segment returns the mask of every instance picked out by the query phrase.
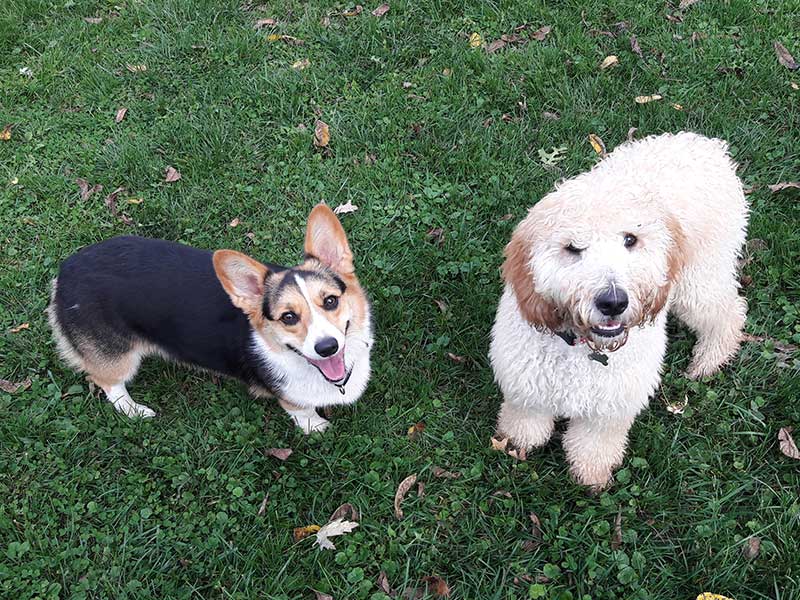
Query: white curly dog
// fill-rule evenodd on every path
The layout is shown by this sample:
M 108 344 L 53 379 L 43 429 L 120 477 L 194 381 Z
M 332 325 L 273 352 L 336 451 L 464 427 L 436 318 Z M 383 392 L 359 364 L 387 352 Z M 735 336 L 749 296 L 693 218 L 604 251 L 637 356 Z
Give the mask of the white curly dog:
M 590 171 L 561 184 L 529 210 L 507 246 L 502 270 L 505 284 L 492 332 L 490 360 L 504 399 L 498 418 L 498 433 L 527 450 L 547 443 L 557 418 L 570 418 L 562 443 L 573 474 L 580 483 L 600 489 L 609 485 L 613 469 L 623 461 L 629 428 L 659 385 L 667 341 L 666 324 L 668 310 L 696 332 L 697 341 L 687 376 L 695 378 L 713 374 L 737 352 L 746 316 L 746 301 L 738 295 L 737 260 L 745 240 L 749 208 L 724 141 L 686 132 L 651 137 L 622 145 Z

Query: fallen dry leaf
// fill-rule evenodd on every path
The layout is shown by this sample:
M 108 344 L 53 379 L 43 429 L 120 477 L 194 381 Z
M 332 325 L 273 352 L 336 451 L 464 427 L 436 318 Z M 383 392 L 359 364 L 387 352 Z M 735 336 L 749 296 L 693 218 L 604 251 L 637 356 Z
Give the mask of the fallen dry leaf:
M 315 596 L 315 600 L 334 600 L 333 596 L 330 595 L 319 591 L 312 588 L 313 593 L 314 592 Z
M 330 135 L 329 126 L 323 121 L 318 119 L 315 123 L 313 143 L 315 147 L 322 148 L 327 147 L 330 141 Z
M 542 118 L 546 120 L 557 121 L 560 119 L 560 115 L 556 113 L 547 111 L 543 111 L 545 112 L 542 112 Z
M 82 201 L 86 201 L 92 194 L 102 191 L 103 186 L 99 184 L 96 184 L 90 188 L 88 182 L 81 178 L 77 178 L 74 182 L 78 185 L 80 192 L 80 197 Z
M 358 523 L 341 519 L 337 519 L 325 525 L 316 532 L 316 538 L 315 543 L 321 549 L 335 550 L 335 546 L 330 540 L 331 537 L 339 536 L 350 532 L 359 526 Z
M 782 427 L 778 433 L 778 438 L 780 451 L 786 456 L 793 459 L 800 460 L 800 453 L 791 434 L 793 427 Z
M 333 209 L 334 214 L 338 215 L 352 213 L 356 212 L 360 208 L 356 205 L 352 204 L 352 200 L 348 199 L 347 203 L 341 204 Z
M 531 38 L 532 38 L 538 41 L 544 41 L 550 32 L 551 32 L 552 28 L 551 26 L 544 26 L 531 33 Z
M 125 191 L 125 188 L 119 187 L 109 194 L 104 201 L 112 215 L 127 225 L 133 225 L 133 220 L 125 214 L 118 211 L 117 204 L 117 199 L 120 194 Z
M 363 11 L 363 6 L 361 5 L 356 5 L 355 7 L 347 11 L 345 11 L 341 14 L 346 17 L 353 17 L 358 15 L 362 13 Z
M 321 530 L 321 526 L 313 524 L 301 527 L 297 527 L 293 529 L 293 538 L 295 542 L 297 542 Z
M 600 67 L 601 70 L 604 70 L 616 65 L 620 62 L 616 55 L 610 55 L 605 57 L 603 61 L 601 62 Z
M 498 439 L 493 436 L 491 439 L 491 445 L 492 449 L 500 451 L 505 452 L 509 441 L 509 438 L 506 437 L 501 439 Z
M 442 300 L 434 299 L 434 302 L 443 314 L 446 314 L 448 311 L 448 305 Z
M 588 139 L 592 147 L 596 153 L 602 157 L 605 157 L 607 153 L 605 145 L 602 139 L 594 133 L 588 135 Z
M 417 481 L 417 474 L 412 474 L 407 477 L 401 482 L 396 491 L 394 499 L 394 508 L 396 519 L 403 519 L 403 513 L 401 505 L 406 494 Z
M 723 595 L 707 592 L 703 592 L 697 596 L 696 600 L 734 600 Z
M 451 591 L 449 586 L 445 580 L 437 576 L 427 576 L 422 578 L 422 581 L 427 589 L 428 593 L 433 595 L 436 597 L 449 598 Z
M 9 141 L 11 138 L 11 133 L 12 125 L 8 124 L 3 129 L 1 133 L 0 131 L 0 140 L 5 141 Z
M 420 421 L 409 427 L 407 431 L 407 436 L 411 439 L 415 439 L 420 434 L 425 431 L 426 425 L 424 421 Z
M 240 225 L 240 220 L 238 217 L 233 219 L 229 222 L 229 227 L 235 228 L 236 227 Z
M 487 53 L 493 53 L 505 47 L 506 43 L 503 39 L 499 39 L 493 41 L 485 47 Z
M 269 493 L 267 493 L 264 498 L 257 512 L 257 516 L 262 516 L 265 514 L 269 499 Z
M 638 130 L 639 129 L 635 127 L 631 127 L 628 131 L 627 136 L 627 140 L 629 141 L 633 141 L 635 137 L 635 135 Z
M 271 27 L 276 25 L 277 21 L 272 18 L 266 18 L 262 19 L 258 19 L 254 24 L 254 29 L 259 29 L 267 26 Z
M 292 448 L 270 448 L 265 451 L 265 456 L 273 457 L 281 461 L 285 461 L 290 457 L 293 452 Z
M 348 519 L 355 522 L 360 521 L 360 512 L 350 503 L 344 503 L 335 510 L 329 518 L 329 522 L 335 521 L 339 519 Z
M 292 68 L 298 70 L 303 70 L 308 67 L 310 66 L 310 61 L 308 58 L 304 58 L 296 61 L 292 64 Z
M 380 571 L 379 575 L 376 582 L 377 587 L 386 595 L 392 597 L 396 597 L 396 592 L 394 592 L 389 584 L 387 575 L 386 575 L 385 571 Z
M 446 355 L 450 360 L 456 363 L 461 364 L 465 363 L 467 359 L 463 356 L 454 354 L 454 353 L 447 351 Z
M 24 330 L 28 330 L 30 327 L 29 323 L 26 322 L 21 324 L 10 329 L 10 333 L 15 334 L 20 332 Z
M 413 83 L 408 81 L 404 81 L 402 84 L 402 88 L 405 89 L 409 89 L 413 87 Z
M 528 514 L 532 524 L 531 534 L 534 542 L 538 544 L 542 542 L 543 537 L 540 520 L 536 514 L 532 512 L 533 513 Z
M 417 494 L 419 498 L 421 498 L 425 496 L 425 485 L 423 482 L 419 481 L 418 483 L 417 481 Z
M 687 393 L 685 395 L 683 400 L 675 403 L 666 402 L 666 408 L 669 413 L 679 415 L 683 413 L 687 407 L 689 402 Z
M 127 199 L 127 203 L 129 204 L 138 205 L 144 202 L 145 201 L 141 198 L 132 197 Z
M 375 9 L 373 10 L 371 14 L 376 17 L 381 17 L 385 15 L 390 9 L 389 4 L 385 3 L 380 5 Z
M 643 104 L 655 101 L 661 100 L 662 96 L 658 94 L 651 95 L 635 96 L 634 101 L 639 104 Z
M 167 183 L 172 183 L 177 181 L 182 178 L 181 174 L 178 170 L 171 166 L 168 166 L 165 171 L 165 177 L 164 181 Z
M 114 120 L 116 124 L 119 124 L 125 117 L 127 113 L 128 109 L 125 107 L 121 107 L 116 111 L 115 118 Z
M 433 476 L 437 478 L 452 479 L 456 479 L 461 477 L 461 473 L 448 471 L 442 468 L 434 465 L 431 469 Z
M 475 48 L 479 47 L 483 44 L 483 40 L 480 34 L 474 31 L 469 38 L 469 45 L 471 48 Z
M 675 103 L 670 103 L 671 107 L 676 110 L 681 111 L 683 110 L 683 106 L 681 104 Z
M 126 68 L 129 72 L 134 73 L 142 73 L 147 71 L 147 66 L 144 64 L 126 64 Z
M 701 0 L 680 0 L 679 6 L 679 10 L 684 10 L 687 8 L 700 1 Z
M 615 519 L 613 533 L 611 543 L 611 549 L 615 551 L 621 547 L 622 543 L 622 531 L 621 524 L 622 520 L 621 513 L 619 511 Z
M 92 24 L 98 24 L 102 22 L 102 17 L 86 17 L 82 19 L 87 23 Z
M 793 188 L 796 189 L 800 189 L 800 182 L 782 182 L 772 185 L 768 185 L 768 187 L 772 193 L 776 193 L 780 191 Z
M 639 58 L 644 59 L 643 54 L 637 39 L 635 35 L 630 36 L 630 43 L 631 49 Z
M 523 448 L 508 450 L 507 454 L 513 458 L 520 461 L 526 461 L 527 457 L 527 452 L 525 448 Z
M 775 40 L 773 46 L 780 64 L 791 70 L 796 70 L 800 68 L 800 64 L 796 62 L 794 58 L 784 46 L 779 42 Z
M 434 227 L 429 229 L 426 235 L 429 240 L 434 243 L 440 245 L 444 242 L 444 232 L 443 228 L 439 227 Z
M 19 391 L 23 391 L 27 389 L 31 386 L 32 382 L 30 378 L 26 378 L 26 379 L 20 382 L 14 382 L 3 379 L 0 379 L 0 390 L 4 391 L 10 394 L 13 394 Z
M 760 551 L 761 541 L 759 537 L 755 536 L 748 538 L 747 543 L 743 546 L 742 550 L 744 557 L 748 560 L 753 560 L 758 557 Z

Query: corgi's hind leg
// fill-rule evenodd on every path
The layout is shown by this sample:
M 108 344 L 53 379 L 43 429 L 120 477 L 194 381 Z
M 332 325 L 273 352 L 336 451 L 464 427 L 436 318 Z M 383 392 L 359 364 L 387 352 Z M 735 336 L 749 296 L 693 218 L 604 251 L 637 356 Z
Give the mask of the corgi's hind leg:
M 95 355 L 84 360 L 84 369 L 98 386 L 102 388 L 108 399 L 118 412 L 130 417 L 150 418 L 157 414 L 147 406 L 134 402 L 124 385 L 134 377 L 139 366 L 143 354 L 140 350 L 132 349 L 125 353 L 112 357 L 102 357 Z

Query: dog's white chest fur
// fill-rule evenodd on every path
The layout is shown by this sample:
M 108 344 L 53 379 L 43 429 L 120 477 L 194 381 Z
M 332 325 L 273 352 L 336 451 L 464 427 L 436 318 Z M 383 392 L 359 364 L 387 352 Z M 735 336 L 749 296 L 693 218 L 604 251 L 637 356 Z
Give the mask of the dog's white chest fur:
M 608 365 L 589 359 L 591 351 L 585 343 L 570 346 L 562 339 L 549 333 L 538 331 L 523 319 L 511 288 L 507 285 L 500 302 L 492 334 L 490 357 L 496 378 L 505 400 L 528 410 L 539 410 L 562 418 L 583 417 L 617 417 L 635 415 L 644 408 L 648 399 L 658 387 L 662 362 L 666 348 L 665 311 L 654 324 L 631 330 L 626 344 L 615 352 L 608 354 Z M 632 361 L 640 366 L 634 370 L 629 369 Z

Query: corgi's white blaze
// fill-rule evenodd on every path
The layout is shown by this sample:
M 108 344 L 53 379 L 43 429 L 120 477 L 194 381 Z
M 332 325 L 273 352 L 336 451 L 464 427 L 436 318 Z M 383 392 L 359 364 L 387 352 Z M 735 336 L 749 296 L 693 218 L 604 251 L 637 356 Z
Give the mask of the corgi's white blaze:
M 344 334 L 324 316 L 311 299 L 307 286 L 302 276 L 295 274 L 294 277 L 300 291 L 309 307 L 310 317 L 310 322 L 307 329 L 307 335 L 303 342 L 302 353 L 307 357 L 315 359 L 322 359 L 331 357 L 324 357 L 318 354 L 315 349 L 315 345 L 321 340 L 332 336 L 337 341 L 339 349 L 337 353 L 342 351 L 345 346 L 345 338 Z

